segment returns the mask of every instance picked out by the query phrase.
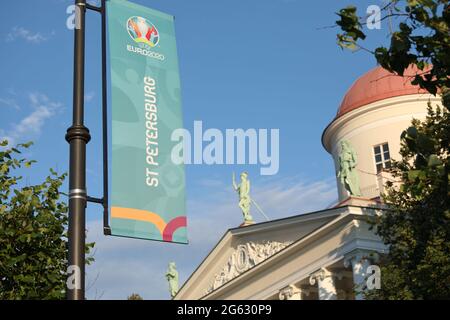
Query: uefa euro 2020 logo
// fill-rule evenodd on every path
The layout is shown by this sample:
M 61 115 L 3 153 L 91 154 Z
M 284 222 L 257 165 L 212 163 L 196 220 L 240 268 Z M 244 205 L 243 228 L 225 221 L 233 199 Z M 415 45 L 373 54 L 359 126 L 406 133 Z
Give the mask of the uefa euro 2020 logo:
M 130 36 L 135 42 L 139 43 L 143 43 L 153 48 L 158 44 L 159 40 L 159 33 L 155 26 L 149 21 L 142 17 L 137 16 L 133 16 L 128 19 L 127 24 L 127 29 Z

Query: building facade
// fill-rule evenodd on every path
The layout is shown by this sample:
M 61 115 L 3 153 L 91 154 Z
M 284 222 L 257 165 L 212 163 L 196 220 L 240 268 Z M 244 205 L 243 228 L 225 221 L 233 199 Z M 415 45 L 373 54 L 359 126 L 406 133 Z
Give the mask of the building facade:
M 364 299 L 363 290 L 376 289 L 378 272 L 377 262 L 380 256 L 386 253 L 388 249 L 370 227 L 370 220 L 384 211 L 380 198 L 385 182 L 392 178 L 383 170 L 390 167 L 391 159 L 400 158 L 400 134 L 410 125 L 413 118 L 422 119 L 426 116 L 427 102 L 438 103 L 440 98 L 429 95 L 410 83 L 409 76 L 413 76 L 417 70 L 409 68 L 403 77 L 393 75 L 378 66 L 357 79 L 345 95 L 336 116 L 322 133 L 322 144 L 334 159 L 337 176 L 339 203 L 332 207 L 319 211 L 227 230 L 222 238 L 180 289 L 174 299 L 202 299 L 307 300 Z M 351 167 L 343 168 L 343 147 L 351 149 Z

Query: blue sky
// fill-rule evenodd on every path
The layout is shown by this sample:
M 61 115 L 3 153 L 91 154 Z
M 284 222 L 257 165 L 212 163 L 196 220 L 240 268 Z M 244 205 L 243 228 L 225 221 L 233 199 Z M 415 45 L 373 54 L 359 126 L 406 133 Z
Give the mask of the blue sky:
M 231 172 L 249 171 L 252 184 L 252 195 L 272 219 L 328 207 L 336 198 L 333 162 L 320 143 L 322 131 L 334 116 L 345 92 L 356 78 L 376 65 L 374 59 L 366 53 L 342 51 L 336 44 L 336 28 L 325 28 L 335 23 L 337 10 L 351 3 L 347 0 L 310 1 L 292 0 L 230 0 L 226 1 L 194 0 L 135 0 L 134 2 L 175 15 L 185 128 L 192 129 L 194 120 L 202 120 L 205 128 L 231 129 L 236 128 L 276 128 L 280 130 L 280 169 L 275 176 L 259 176 L 259 165 L 187 165 L 188 230 L 190 241 L 188 246 L 106 237 L 101 234 L 101 208 L 90 204 L 87 211 L 89 239 L 97 242 L 96 261 L 88 270 L 88 298 L 93 299 L 122 299 L 135 291 L 147 299 L 168 299 L 168 291 L 164 276 L 169 260 L 177 262 L 181 283 L 185 280 L 228 228 L 240 225 L 241 219 L 236 196 L 231 188 Z M 74 2 L 66 0 L 22 1 L 7 1 L 3 6 L 0 22 L 0 137 L 10 137 L 17 143 L 32 140 L 36 143 L 27 155 L 39 162 L 26 172 L 26 183 L 37 183 L 45 177 L 50 166 L 61 172 L 68 171 L 68 145 L 64 139 L 65 131 L 72 121 L 73 32 L 66 27 L 67 7 Z M 93 137 L 87 148 L 87 185 L 90 196 L 101 196 L 102 177 L 101 130 L 100 16 L 94 12 L 87 12 L 85 121 Z M 367 30 L 369 37 L 368 48 L 387 42 L 387 24 L 382 24 L 382 30 Z M 371 4 L 383 5 L 381 0 L 361 1 L 356 3 L 363 11 Z M 262 221 L 262 217 L 255 213 L 255 219 Z

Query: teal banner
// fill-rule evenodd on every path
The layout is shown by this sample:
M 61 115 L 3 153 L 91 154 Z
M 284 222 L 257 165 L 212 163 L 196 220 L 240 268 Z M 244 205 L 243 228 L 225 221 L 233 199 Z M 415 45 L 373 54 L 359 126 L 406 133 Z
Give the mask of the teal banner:
M 173 16 L 123 0 L 108 0 L 107 5 L 107 17 L 111 86 L 112 124 L 111 153 L 112 157 L 111 182 L 111 227 L 112 235 L 170 242 L 187 243 L 185 204 L 185 176 L 183 164 L 174 164 L 171 159 L 171 151 L 176 142 L 170 141 L 173 130 L 183 127 L 180 93 L 180 84 Z

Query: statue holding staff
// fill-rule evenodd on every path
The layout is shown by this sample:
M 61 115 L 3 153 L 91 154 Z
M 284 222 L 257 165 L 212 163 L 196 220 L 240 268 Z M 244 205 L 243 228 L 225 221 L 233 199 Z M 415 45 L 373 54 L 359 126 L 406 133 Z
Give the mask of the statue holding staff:
M 240 176 L 241 180 L 239 185 L 236 184 L 235 175 L 233 172 L 233 186 L 234 190 L 238 193 L 239 199 L 239 206 L 242 211 L 244 219 L 244 223 L 249 224 L 254 223 L 252 216 L 250 215 L 250 211 L 251 199 L 249 194 L 250 190 L 250 181 L 248 180 L 248 176 L 247 172 L 242 172 Z
M 176 268 L 175 262 L 170 262 L 168 266 L 168 270 L 165 276 L 169 284 L 169 291 L 172 298 L 177 294 L 178 290 L 178 272 Z

